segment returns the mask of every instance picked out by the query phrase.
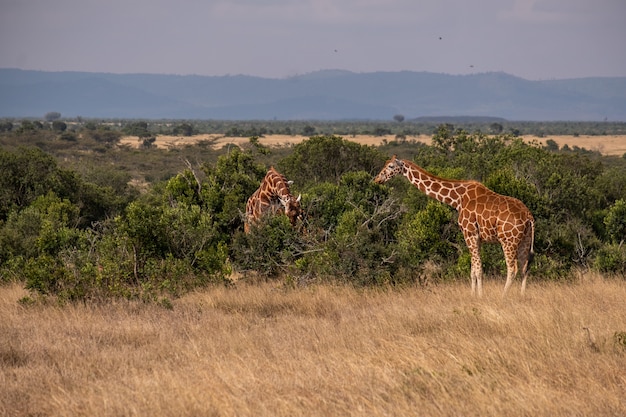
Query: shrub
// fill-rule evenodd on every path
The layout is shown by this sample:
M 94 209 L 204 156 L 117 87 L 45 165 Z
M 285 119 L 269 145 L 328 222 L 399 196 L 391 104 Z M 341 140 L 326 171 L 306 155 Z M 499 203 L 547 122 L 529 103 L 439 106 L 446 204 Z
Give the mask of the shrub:
M 454 210 L 442 203 L 430 200 L 424 209 L 406 218 L 397 234 L 400 257 L 404 264 L 414 267 L 418 267 L 427 260 L 440 263 L 447 259 L 458 256 L 458 238 L 459 230 L 454 223 Z
M 293 147 L 293 153 L 278 163 L 281 172 L 296 183 L 303 187 L 326 182 L 338 184 L 343 174 L 354 171 L 363 171 L 373 175 L 383 164 L 386 158 L 379 151 L 374 148 L 360 145 L 337 136 L 315 136 Z
M 55 256 L 63 249 L 74 244 L 81 234 L 75 227 L 78 220 L 79 209 L 67 200 L 62 200 L 51 192 L 44 196 L 40 196 L 28 207 L 21 211 L 14 211 L 10 213 L 9 218 L 0 230 L 0 264 L 14 256 L 18 255 L 28 259 L 44 254 Z
M 326 273 L 330 272 L 334 278 L 357 285 L 367 285 L 387 283 L 391 283 L 398 266 L 395 257 L 395 245 L 389 242 L 385 237 L 386 226 L 384 219 L 387 214 L 380 211 L 371 215 L 357 209 L 353 209 L 343 213 L 338 222 L 336 231 L 324 247 L 326 254 L 326 259 L 331 260 L 333 264 L 325 266 Z
M 597 270 L 603 273 L 626 275 L 626 248 L 624 245 L 614 244 L 608 244 L 600 248 L 597 252 L 594 260 L 593 267 Z
M 86 127 L 82 133 L 86 138 L 90 138 L 95 141 L 99 143 L 109 144 L 114 144 L 119 142 L 122 135 L 119 131 L 115 131 L 106 126 L 93 126 L 93 128 Z
M 297 231 L 293 229 L 286 215 L 268 215 L 263 217 L 259 223 L 251 228 L 250 233 L 244 234 L 240 232 L 235 235 L 230 253 L 234 266 L 241 271 L 255 271 L 265 277 L 277 277 L 281 272 L 285 273 L 288 269 L 299 257 L 302 251 L 303 243 Z
M 194 131 L 194 129 L 192 125 L 188 123 L 182 123 L 177 125 L 173 128 L 172 132 L 174 135 L 189 136 L 193 135 Z
M 207 178 L 202 182 L 201 193 L 197 198 L 202 206 L 212 217 L 221 240 L 228 243 L 235 230 L 243 228 L 243 216 L 247 199 L 256 190 L 267 171 L 265 167 L 255 162 L 251 154 L 235 148 L 228 155 L 220 156 L 215 166 L 206 164 L 202 167 Z M 178 193 L 184 193 L 187 199 L 197 190 L 197 183 L 186 174 L 185 180 L 179 177 L 177 187 L 181 188 Z M 183 180 L 187 185 L 180 184 Z
M 153 136 L 150 132 L 148 128 L 148 123 L 144 121 L 138 121 L 136 122 L 132 122 L 127 124 L 122 128 L 122 132 L 127 135 L 136 136 L 140 138 L 144 138 L 148 137 Z
M 613 243 L 623 243 L 626 239 L 626 199 L 619 199 L 609 209 L 604 221 L 608 235 Z
M 70 279 L 68 272 L 62 265 L 59 260 L 48 255 L 44 255 L 39 257 L 29 259 L 26 263 L 24 269 L 24 275 L 26 279 L 25 288 L 36 292 L 42 295 L 59 294 L 64 286 Z
M 67 125 L 65 122 L 56 120 L 52 122 L 52 130 L 58 132 L 63 132 L 67 129 Z

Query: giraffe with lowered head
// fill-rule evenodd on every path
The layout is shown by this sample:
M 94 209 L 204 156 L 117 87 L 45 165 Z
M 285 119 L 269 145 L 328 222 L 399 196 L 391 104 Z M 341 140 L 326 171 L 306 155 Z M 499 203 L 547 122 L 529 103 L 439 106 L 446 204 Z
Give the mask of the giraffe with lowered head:
M 518 262 L 522 277 L 521 290 L 522 296 L 525 291 L 529 264 L 534 256 L 534 219 L 528 208 L 518 199 L 496 193 L 476 181 L 448 180 L 434 176 L 412 162 L 399 159 L 394 155 L 375 178 L 375 182 L 381 184 L 400 174 L 407 178 L 410 182 L 428 196 L 449 205 L 458 211 L 458 222 L 471 255 L 471 283 L 472 294 L 482 296 L 482 268 L 480 256 L 481 242 L 499 242 L 503 248 L 507 269 L 507 277 L 503 294 L 505 295 L 518 272 Z
M 301 195 L 296 198 L 290 193 L 289 185 L 293 182 L 289 181 L 272 166 L 268 171 L 259 187 L 247 201 L 244 228 L 244 233 L 249 233 L 252 225 L 257 223 L 265 214 L 276 214 L 283 212 L 289 219 L 294 228 L 298 219 L 302 217 L 302 210 L 300 204 Z

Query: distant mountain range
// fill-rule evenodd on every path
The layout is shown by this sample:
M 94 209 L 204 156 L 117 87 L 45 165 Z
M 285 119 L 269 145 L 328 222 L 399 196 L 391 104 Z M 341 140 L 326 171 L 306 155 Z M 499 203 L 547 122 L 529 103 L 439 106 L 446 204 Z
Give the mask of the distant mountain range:
M 79 72 L 48 72 L 0 68 L 0 117 L 42 117 L 49 112 L 59 112 L 64 117 L 145 119 L 298 120 L 337 120 L 356 119 L 391 120 L 396 115 L 403 115 L 406 119 L 468 116 L 500 118 L 517 121 L 626 121 L 626 77 L 605 77 L 559 80 L 531 81 L 500 72 L 468 75 L 451 75 L 423 72 L 388 72 L 356 73 L 345 71 L 325 70 L 283 79 L 274 79 L 246 76 L 217 76 L 91 73 Z

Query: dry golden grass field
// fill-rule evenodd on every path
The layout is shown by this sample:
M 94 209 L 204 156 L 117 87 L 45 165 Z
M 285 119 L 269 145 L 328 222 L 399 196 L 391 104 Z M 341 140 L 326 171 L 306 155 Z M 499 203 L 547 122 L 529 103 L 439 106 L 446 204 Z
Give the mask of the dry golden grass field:
M 626 135 L 589 136 L 583 135 L 577 136 L 564 135 L 560 136 L 549 136 L 542 138 L 534 136 L 522 136 L 526 141 L 536 141 L 544 144 L 547 140 L 552 139 L 561 147 L 566 144 L 570 147 L 578 146 L 578 147 L 600 152 L 605 155 L 615 155 L 620 156 L 626 153 Z M 167 148 L 186 145 L 192 145 L 205 140 L 217 149 L 230 144 L 240 145 L 248 142 L 250 138 L 236 137 L 228 137 L 218 134 L 205 134 L 186 137 L 158 135 L 154 145 L 160 148 Z M 268 146 L 277 146 L 297 144 L 309 137 L 292 135 L 269 135 L 260 138 L 259 143 Z M 395 135 L 379 136 L 357 135 L 345 135 L 345 139 L 365 145 L 379 146 L 385 141 L 390 142 L 395 140 Z M 133 147 L 139 146 L 140 140 L 134 136 L 123 137 L 120 143 Z M 408 141 L 412 140 L 430 144 L 432 136 L 422 135 L 406 137 Z
M 345 286 L 317 285 L 289 289 L 277 283 L 248 284 L 241 281 L 232 288 L 212 287 L 174 300 L 172 310 L 154 304 L 120 301 L 103 304 L 48 305 L 18 303 L 27 294 L 19 285 L 0 286 L 0 416 L 413 416 L 626 416 L 626 281 L 584 274 L 576 284 L 530 283 L 525 298 L 519 295 L 519 283 L 506 299 L 500 298 L 504 280 L 486 282 L 484 299 L 471 298 L 469 283 L 395 289 L 355 289 Z

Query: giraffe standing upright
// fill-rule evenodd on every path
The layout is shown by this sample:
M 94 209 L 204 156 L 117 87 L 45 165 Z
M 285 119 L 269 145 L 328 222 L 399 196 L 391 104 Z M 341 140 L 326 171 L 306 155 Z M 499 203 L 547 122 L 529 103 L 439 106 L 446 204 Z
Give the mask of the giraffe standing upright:
M 252 225 L 257 223 L 265 214 L 278 214 L 280 211 L 287 215 L 293 227 L 302 215 L 300 204 L 301 195 L 296 198 L 291 195 L 289 187 L 291 183 L 272 166 L 266 174 L 258 189 L 252 195 L 247 201 L 244 228 L 244 232 L 249 233 Z
M 482 242 L 499 242 L 503 248 L 507 269 L 507 278 L 503 294 L 505 295 L 518 272 L 518 262 L 522 274 L 521 293 L 524 295 L 529 264 L 534 254 L 534 219 L 528 208 L 519 199 L 495 193 L 477 181 L 461 181 L 444 179 L 434 176 L 412 162 L 399 159 L 394 155 L 386 164 L 374 180 L 377 184 L 383 183 L 395 176 L 401 174 L 428 196 L 449 205 L 458 211 L 458 222 L 471 255 L 471 266 L 472 294 L 482 296 L 482 268 L 480 256 L 480 247 Z

